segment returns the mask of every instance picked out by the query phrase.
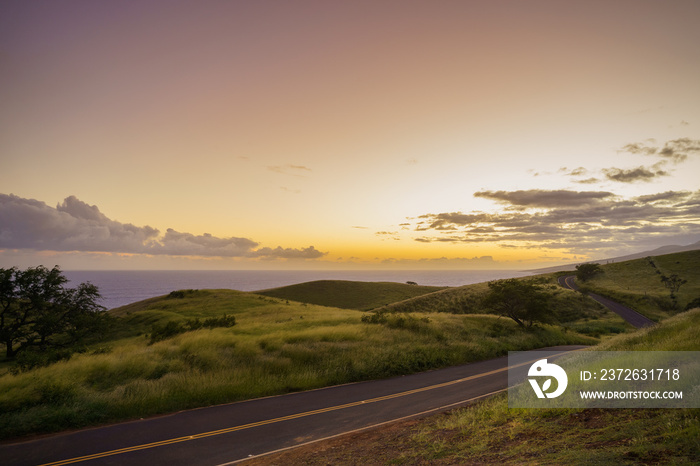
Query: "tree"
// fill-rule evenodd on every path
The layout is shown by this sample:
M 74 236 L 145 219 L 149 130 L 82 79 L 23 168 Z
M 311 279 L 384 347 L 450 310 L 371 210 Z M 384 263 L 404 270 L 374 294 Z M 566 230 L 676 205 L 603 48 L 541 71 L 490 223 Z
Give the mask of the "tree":
M 673 274 L 669 277 L 662 275 L 661 280 L 666 288 L 669 289 L 671 298 L 675 298 L 675 294 L 680 288 L 684 284 L 688 281 L 680 278 L 677 274 Z
M 576 266 L 577 273 L 576 274 L 576 278 L 584 282 L 592 278 L 596 275 L 603 273 L 603 270 L 598 263 L 587 263 Z
M 96 303 L 101 297 L 97 287 L 89 283 L 83 283 L 74 288 L 64 288 L 67 281 L 57 266 L 50 270 L 42 266 L 22 270 L 15 267 L 7 269 L 0 268 L 0 343 L 5 344 L 7 358 L 12 358 L 30 349 L 45 351 L 55 348 L 69 348 L 104 326 L 105 318 L 104 308 Z
M 496 314 L 511 318 L 520 326 L 524 328 L 529 328 L 536 322 L 546 323 L 554 320 L 549 305 L 550 295 L 540 289 L 536 284 L 522 280 L 508 279 L 488 282 L 489 291 L 484 298 L 482 304 Z

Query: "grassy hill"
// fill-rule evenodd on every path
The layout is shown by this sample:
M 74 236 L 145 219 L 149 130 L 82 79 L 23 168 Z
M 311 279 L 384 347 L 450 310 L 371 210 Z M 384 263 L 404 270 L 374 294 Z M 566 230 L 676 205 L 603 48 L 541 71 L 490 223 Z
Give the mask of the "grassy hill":
M 253 460 L 249 465 L 294 464 L 322 465 L 387 464 L 499 464 L 537 465 L 546 464 L 700 464 L 700 409 L 508 409 L 507 394 L 503 393 L 473 405 L 423 419 L 402 422 L 368 432 L 353 434 Z M 697 330 L 700 326 L 700 308 L 667 319 L 657 326 L 610 338 L 596 349 L 610 351 L 700 351 Z
M 604 335 L 621 333 L 633 328 L 616 314 L 611 312 L 595 301 L 578 293 L 560 287 L 557 282 L 557 278 L 560 274 L 552 273 L 528 277 L 522 277 L 518 280 L 533 281 L 542 287 L 551 297 L 551 308 L 555 315 L 555 320 L 566 329 L 596 337 Z M 476 314 L 483 313 L 481 302 L 484 295 L 488 290 L 487 283 L 478 283 L 457 287 L 447 288 L 436 292 L 392 303 L 373 310 L 378 313 L 431 313 Z
M 6 371 L 0 374 L 0 438 L 63 430 L 288 392 L 408 373 L 506 355 L 508 350 L 521 350 L 560 344 L 593 344 L 599 341 L 552 325 L 528 331 L 519 329 L 515 323 L 489 315 L 424 314 L 396 315 L 379 324 L 363 322 L 359 311 L 301 303 L 231 290 L 201 290 L 179 292 L 116 309 L 110 312 L 119 318 L 110 339 L 68 360 L 14 375 Z M 236 325 L 229 328 L 201 329 L 178 334 L 152 344 L 149 334 L 153 325 L 216 317 L 224 314 L 235 317 Z
M 255 292 L 261 295 L 300 302 L 340 308 L 367 311 L 395 302 L 435 292 L 443 289 L 446 287 L 423 286 L 389 282 L 369 282 L 334 280 L 321 280 Z
M 700 250 L 690 251 L 603 265 L 604 273 L 595 277 L 585 284 L 586 289 L 611 298 L 632 308 L 654 320 L 658 320 L 675 314 L 683 310 L 694 300 L 700 299 Z M 674 274 L 687 281 L 679 290 L 675 301 L 671 299 L 669 291 L 664 285 L 660 277 Z
M 597 293 L 624 304 L 656 321 L 676 314 L 686 309 L 691 303 L 700 304 L 700 250 L 689 251 L 602 265 L 603 273 L 584 283 L 579 283 L 583 290 Z M 592 300 L 558 286 L 556 277 L 575 274 L 573 270 L 519 278 L 522 280 L 532 280 L 550 291 L 559 322 L 574 329 L 591 334 L 619 333 L 626 326 Z M 437 292 L 392 303 L 378 308 L 377 312 L 437 312 L 469 314 L 483 312 L 480 306 L 480 298 L 488 290 L 486 282 L 445 289 Z M 675 275 L 686 281 L 672 299 L 660 277 Z

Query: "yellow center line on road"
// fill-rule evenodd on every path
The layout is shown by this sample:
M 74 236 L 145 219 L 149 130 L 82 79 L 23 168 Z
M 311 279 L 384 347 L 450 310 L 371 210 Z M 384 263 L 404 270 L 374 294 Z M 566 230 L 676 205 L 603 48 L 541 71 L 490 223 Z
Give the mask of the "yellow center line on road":
M 483 373 L 438 384 L 369 399 L 329 407 L 251 423 L 218 430 L 185 436 L 144 444 L 87 455 L 44 464 L 39 466 L 58 466 L 70 464 L 141 450 L 220 435 L 275 423 L 353 407 L 393 399 L 440 388 L 484 377 L 533 363 L 538 359 L 534 359 L 512 366 L 506 367 Z M 555 357 L 572 351 L 565 351 L 548 357 Z

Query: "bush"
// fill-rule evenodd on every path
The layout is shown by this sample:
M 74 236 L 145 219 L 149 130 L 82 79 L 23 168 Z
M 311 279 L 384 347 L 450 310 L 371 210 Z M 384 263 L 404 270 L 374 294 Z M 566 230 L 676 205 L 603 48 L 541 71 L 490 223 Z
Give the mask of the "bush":
M 18 354 L 15 360 L 15 366 L 11 370 L 12 374 L 17 374 L 23 372 L 39 367 L 43 367 L 64 360 L 70 359 L 75 350 L 67 348 L 60 349 L 58 348 L 52 348 L 41 350 L 35 348 L 31 348 Z
M 169 321 L 164 325 L 154 324 L 151 329 L 150 340 L 150 344 L 170 338 L 178 334 L 201 329 L 202 328 L 227 328 L 232 327 L 237 324 L 235 317 L 224 314 L 222 317 L 214 317 L 206 319 L 203 322 L 198 319 L 189 319 L 184 322 Z
M 696 298 L 687 304 L 685 308 L 686 311 L 695 308 L 700 308 L 700 297 Z
M 384 313 L 376 312 L 370 314 L 366 314 L 361 317 L 361 321 L 365 323 L 376 324 L 382 324 L 387 322 L 387 318 Z
M 587 263 L 576 266 L 576 278 L 581 281 L 586 281 L 592 278 L 596 275 L 603 273 L 603 271 L 599 264 L 595 263 Z
M 179 290 L 173 291 L 168 294 L 168 298 L 175 299 L 184 299 L 187 295 L 191 295 L 195 293 L 197 290 L 189 289 L 187 290 Z

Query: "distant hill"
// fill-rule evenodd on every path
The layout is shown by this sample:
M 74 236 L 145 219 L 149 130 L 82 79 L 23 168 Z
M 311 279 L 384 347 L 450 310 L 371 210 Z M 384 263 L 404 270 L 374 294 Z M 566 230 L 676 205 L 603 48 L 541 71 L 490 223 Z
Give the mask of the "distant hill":
M 256 294 L 305 303 L 366 311 L 392 303 L 438 291 L 446 287 L 423 286 L 390 282 L 371 282 L 332 280 L 321 280 L 302 283 L 288 286 L 255 292 Z
M 540 273 L 547 273 L 571 270 L 574 270 L 575 266 L 584 263 L 592 263 L 605 264 L 611 262 L 619 262 L 647 257 L 650 256 L 657 256 L 700 249 L 700 241 L 685 246 L 675 245 L 669 245 L 660 247 L 653 250 L 640 252 L 627 255 L 604 259 L 600 259 L 582 262 L 575 262 L 563 265 L 537 269 L 527 270 L 530 272 L 539 274 Z

